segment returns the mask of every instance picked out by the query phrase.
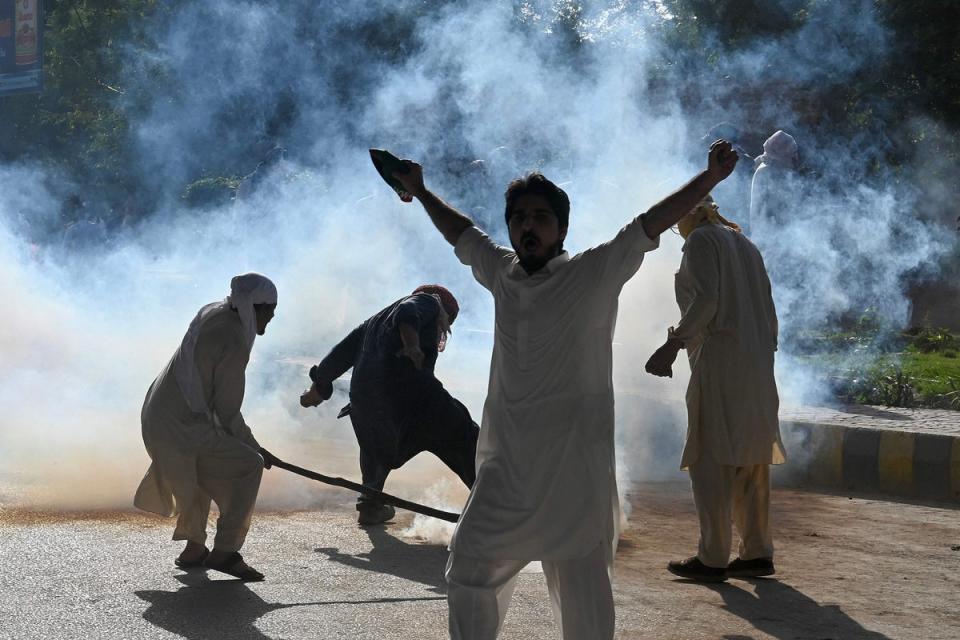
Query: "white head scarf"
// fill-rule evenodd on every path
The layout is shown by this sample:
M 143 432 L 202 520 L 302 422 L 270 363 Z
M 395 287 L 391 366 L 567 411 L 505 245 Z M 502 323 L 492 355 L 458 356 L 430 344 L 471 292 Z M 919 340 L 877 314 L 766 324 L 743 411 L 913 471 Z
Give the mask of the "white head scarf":
M 796 168 L 798 160 L 798 146 L 794 138 L 782 130 L 778 130 L 764 142 L 763 147 L 764 153 L 755 160 L 759 163 L 763 163 Z
M 248 349 L 252 348 L 257 332 L 256 314 L 254 304 L 277 304 L 277 291 L 273 282 L 267 277 L 257 273 L 247 273 L 233 277 L 230 293 L 224 300 L 208 304 L 201 308 L 192 321 L 182 341 L 174 373 L 179 387 L 192 411 L 213 417 L 205 399 L 199 373 L 194 358 L 196 343 L 204 323 L 211 316 L 226 309 L 236 309 L 242 325 Z
M 235 276 L 231 281 L 231 292 L 224 302 L 239 313 L 247 343 L 252 348 L 257 332 L 257 326 L 254 305 L 259 304 L 276 304 L 278 297 L 277 290 L 273 282 L 268 277 L 253 272 Z

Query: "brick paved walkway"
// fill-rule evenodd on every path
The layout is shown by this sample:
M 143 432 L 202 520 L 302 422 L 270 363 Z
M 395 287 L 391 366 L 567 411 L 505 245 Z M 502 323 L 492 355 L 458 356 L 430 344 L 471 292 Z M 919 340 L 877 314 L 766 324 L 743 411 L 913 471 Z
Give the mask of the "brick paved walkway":
M 892 407 L 888 408 L 875 406 L 851 405 L 837 408 L 821 407 L 781 407 L 780 418 L 782 422 L 795 422 L 825 424 L 849 427 L 884 430 L 890 430 L 960 437 L 960 411 L 933 409 L 909 409 Z

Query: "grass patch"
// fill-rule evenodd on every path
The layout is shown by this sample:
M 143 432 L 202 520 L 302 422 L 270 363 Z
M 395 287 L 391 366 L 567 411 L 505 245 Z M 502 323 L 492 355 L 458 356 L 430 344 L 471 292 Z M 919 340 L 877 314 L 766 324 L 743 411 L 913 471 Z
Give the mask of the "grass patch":
M 956 358 L 956 352 L 949 351 L 928 353 L 907 351 L 903 356 L 902 370 L 911 378 L 913 386 L 928 405 L 960 409 L 960 358 Z
M 946 330 L 925 328 L 897 334 L 882 335 L 873 331 L 826 334 L 808 339 L 801 347 L 804 353 L 799 359 L 828 381 L 835 395 L 841 400 L 889 406 L 945 408 L 960 410 L 960 339 Z

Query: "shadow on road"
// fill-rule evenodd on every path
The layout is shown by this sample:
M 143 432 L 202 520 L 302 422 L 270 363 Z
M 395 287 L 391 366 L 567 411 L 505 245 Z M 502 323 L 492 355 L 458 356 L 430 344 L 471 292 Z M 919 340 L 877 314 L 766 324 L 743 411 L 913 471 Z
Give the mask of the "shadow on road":
M 176 591 L 137 591 L 136 596 L 151 604 L 141 616 L 152 624 L 184 638 L 200 640 L 205 638 L 222 637 L 249 640 L 270 638 L 258 630 L 255 625 L 256 620 L 274 610 L 316 603 L 272 604 L 266 602 L 244 583 L 238 580 L 223 580 L 211 581 L 204 571 L 192 571 L 176 578 L 185 585 Z
M 316 548 L 316 552 L 324 554 L 329 560 L 363 570 L 396 576 L 407 580 L 421 583 L 427 586 L 429 591 L 440 594 L 446 594 L 446 585 L 444 573 L 448 552 L 445 546 L 408 543 L 391 535 L 384 525 L 365 527 L 373 548 L 368 552 L 355 555 L 340 553 L 337 548 L 324 547 Z
M 751 623 L 758 630 L 782 640 L 794 640 L 798 638 L 815 638 L 853 640 L 890 640 L 887 636 L 867 629 L 843 612 L 838 605 L 822 605 L 801 592 L 777 580 L 769 579 L 755 579 L 747 581 L 755 587 L 754 592 L 739 587 L 734 583 L 711 584 L 705 585 L 718 593 L 725 603 L 725 609 Z M 722 636 L 727 640 L 738 640 L 744 636 Z
M 190 640 L 207 640 L 211 638 L 227 638 L 243 640 L 272 640 L 254 625 L 257 620 L 270 612 L 293 607 L 355 604 L 356 605 L 443 599 L 438 597 L 420 598 L 384 598 L 365 600 L 322 601 L 295 603 L 267 603 L 245 583 L 238 580 L 210 580 L 201 569 L 176 577 L 184 586 L 175 591 L 136 591 L 135 595 L 150 605 L 142 615 L 145 620 L 160 628 Z

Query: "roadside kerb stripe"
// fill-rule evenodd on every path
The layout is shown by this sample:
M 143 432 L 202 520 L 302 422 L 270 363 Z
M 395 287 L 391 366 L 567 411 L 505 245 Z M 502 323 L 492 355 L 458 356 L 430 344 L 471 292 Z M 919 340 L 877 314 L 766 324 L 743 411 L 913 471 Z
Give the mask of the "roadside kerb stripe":
M 960 500 L 960 438 L 953 438 L 950 467 L 951 471 L 951 491 L 953 499 Z
M 946 499 L 958 497 L 952 488 L 951 467 L 951 459 L 957 460 L 960 450 L 955 444 L 960 443 L 960 438 L 943 435 L 917 433 L 914 439 L 913 472 L 913 490 L 915 494 L 928 497 Z
M 886 492 L 909 495 L 912 491 L 914 469 L 913 460 L 915 450 L 913 433 L 892 431 L 882 431 L 880 437 L 877 457 L 878 483 L 881 491 Z
M 788 443 L 786 473 L 781 475 L 786 484 L 800 482 L 809 486 L 931 499 L 945 499 L 960 500 L 960 437 L 956 436 L 879 429 L 823 423 L 784 421 L 780 425 Z M 797 469 L 789 469 L 791 463 L 797 464 Z
M 842 487 L 847 490 L 860 491 L 878 490 L 879 486 L 879 459 L 880 431 L 858 428 L 845 428 L 843 436 L 843 453 L 842 458 L 843 474 Z

